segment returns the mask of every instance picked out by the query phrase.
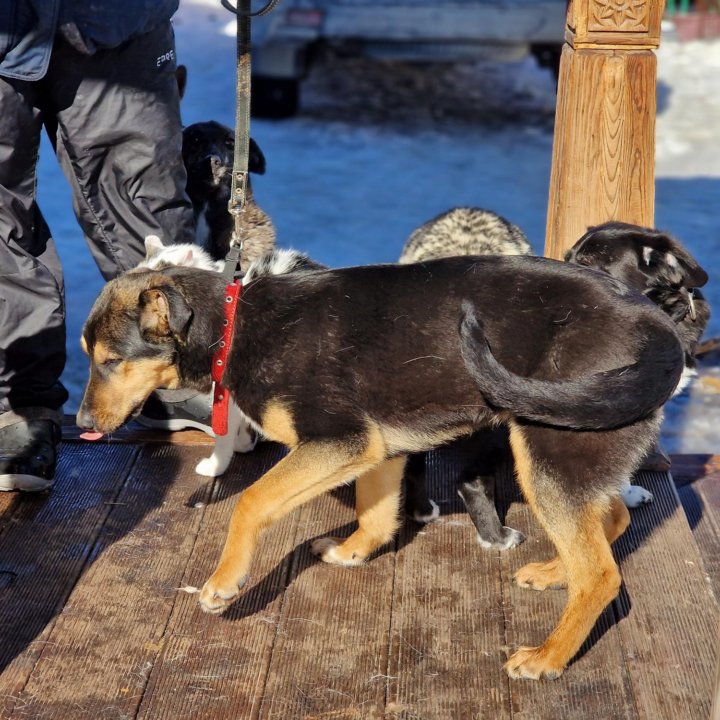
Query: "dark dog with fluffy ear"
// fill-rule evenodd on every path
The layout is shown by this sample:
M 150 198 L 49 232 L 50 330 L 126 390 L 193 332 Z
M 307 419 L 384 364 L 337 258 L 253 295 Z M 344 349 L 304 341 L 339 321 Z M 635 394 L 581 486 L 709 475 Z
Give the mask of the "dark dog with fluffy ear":
M 215 260 L 222 260 L 228 252 L 233 228 L 233 220 L 228 211 L 228 202 L 230 198 L 234 150 L 234 132 L 229 128 L 214 121 L 194 123 L 183 130 L 182 154 L 188 177 L 186 190 L 193 206 L 197 227 L 196 242 L 207 250 Z M 275 229 L 270 218 L 255 202 L 251 185 L 248 180 L 244 224 L 246 232 L 241 257 L 241 268 L 245 272 L 250 264 L 272 250 L 275 243 Z M 249 151 L 249 172 L 263 175 L 266 167 L 265 158 L 258 144 L 251 137 Z
M 707 283 L 708 275 L 682 243 L 666 232 L 621 222 L 610 222 L 591 228 L 565 255 L 566 261 L 601 270 L 637 289 L 656 304 L 676 323 L 678 332 L 683 342 L 686 370 L 675 392 L 679 393 L 694 375 L 695 361 L 695 350 L 710 318 L 710 306 L 698 289 Z

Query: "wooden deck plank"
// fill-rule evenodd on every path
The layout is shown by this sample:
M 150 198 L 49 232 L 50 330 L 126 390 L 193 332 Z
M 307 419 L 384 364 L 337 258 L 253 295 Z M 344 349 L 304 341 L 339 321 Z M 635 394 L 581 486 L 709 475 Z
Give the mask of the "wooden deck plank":
M 172 590 L 181 584 L 201 585 L 217 563 L 237 493 L 282 456 L 283 449 L 266 443 L 249 456 L 236 456 L 227 479 L 213 482 L 194 476 L 194 464 L 207 450 L 204 443 L 159 444 L 153 440 L 140 451 L 123 441 L 94 445 L 65 442 L 56 487 L 50 494 L 13 497 L 4 530 L 0 527 L 0 654 L 0 717 L 66 718 L 137 717 L 146 720 L 253 718 L 424 718 L 472 717 L 669 719 L 708 716 L 714 688 L 718 607 L 707 578 L 720 569 L 720 492 L 714 464 L 706 457 L 673 463 L 690 481 L 681 487 L 690 526 L 666 473 L 643 473 L 640 481 L 655 493 L 655 504 L 634 511 L 631 527 L 615 548 L 625 578 L 621 596 L 601 619 L 581 654 L 558 682 L 510 682 L 501 670 L 507 647 L 541 642 L 558 618 L 565 601 L 565 592 L 536 593 L 511 586 L 511 573 L 527 562 L 549 557 L 552 549 L 506 473 L 500 502 L 508 508 L 506 523 L 527 532 L 528 542 L 506 553 L 486 552 L 475 543 L 475 531 L 455 496 L 453 480 L 463 461 L 450 448 L 430 455 L 431 494 L 442 504 L 442 521 L 425 529 L 407 522 L 395 546 L 359 569 L 342 569 L 321 564 L 309 555 L 308 539 L 325 534 L 347 535 L 355 527 L 351 488 L 320 498 L 269 529 L 261 541 L 249 592 L 222 618 L 202 614 L 194 596 Z
M 24 713 L 62 720 L 69 718 L 132 717 L 140 702 L 149 672 L 162 645 L 164 629 L 177 597 L 176 588 L 182 576 L 200 524 L 203 508 L 195 508 L 190 500 L 198 496 L 198 486 L 208 485 L 194 473 L 194 465 L 204 453 L 201 448 L 181 448 L 153 444 L 143 448 L 102 529 L 93 551 L 92 562 L 70 596 L 49 637 L 48 642 L 24 690 Z
M 710 472 L 705 472 L 693 482 L 679 486 L 677 490 L 694 537 L 703 565 L 713 589 L 716 599 L 720 598 L 720 469 Z
M 309 540 L 321 536 L 347 537 L 356 529 L 354 506 L 354 487 L 346 487 L 317 499 L 301 509 L 295 555 L 289 585 L 286 592 L 259 718 L 322 718 L 367 720 L 384 717 L 384 713 L 395 557 L 393 549 L 381 551 L 362 567 L 346 568 L 321 563 L 309 552 Z
M 184 431 L 172 432 L 144 427 L 136 422 L 129 422 L 118 429 L 106 441 L 113 444 L 130 444 L 143 445 L 149 443 L 158 443 L 176 445 L 203 445 L 210 446 L 214 445 L 214 439 L 202 431 L 189 429 Z M 63 421 L 63 439 L 67 441 L 80 441 L 80 435 L 85 431 L 75 424 L 75 418 L 66 416 Z
M 100 454 L 94 446 L 65 443 L 60 452 L 55 485 L 51 493 L 25 494 L 15 500 L 17 507 L 11 523 L 0 537 L 0 569 L 7 580 L 3 583 L 0 607 L 0 716 L 7 717 L 17 708 L 19 714 L 26 713 L 27 705 L 31 700 L 24 688 L 42 652 L 49 642 L 48 638 L 74 585 L 88 563 L 102 525 L 111 511 L 118 492 L 127 478 L 138 451 L 133 447 L 106 446 Z
M 605 720 L 635 719 L 637 715 L 625 667 L 621 642 L 612 605 L 603 613 L 579 653 L 558 680 L 537 682 L 511 681 L 513 717 L 531 720 L 555 720 L 559 718 L 601 718 Z M 537 522 L 528 505 L 523 502 L 512 475 L 509 462 L 500 475 L 501 510 L 507 508 L 505 524 L 522 531 L 527 537 L 525 543 L 502 554 L 504 601 L 507 617 L 509 653 L 524 645 L 535 646 L 543 642 L 557 623 L 568 599 L 565 590 L 534 591 L 519 587 L 512 582 L 513 574 L 526 563 L 544 561 L 556 555 L 553 546 Z
M 683 454 L 681 455 L 671 455 L 671 473 L 676 486 L 680 487 L 705 477 L 713 477 L 717 480 L 720 476 L 720 455 L 702 454 Z
M 653 493 L 655 499 L 652 504 L 634 511 L 630 528 L 616 543 L 617 554 L 621 559 L 625 590 L 614 603 L 621 620 L 618 625 L 640 717 L 649 720 L 708 717 L 712 700 L 717 653 L 718 606 L 705 576 L 699 555 L 672 481 L 666 473 L 642 472 L 638 481 Z
M 223 616 L 207 615 L 198 608 L 197 596 L 181 594 L 167 626 L 162 652 L 150 674 L 148 686 L 137 716 L 141 720 L 178 720 L 193 718 L 212 720 L 256 717 L 262 697 L 294 548 L 299 514 L 295 512 L 275 525 L 262 536 L 246 592 Z M 216 567 L 225 540 L 231 514 L 240 492 L 283 456 L 284 450 L 279 446 L 263 443 L 250 455 L 236 455 L 229 470 L 215 483 L 194 550 L 189 561 L 183 583 L 200 587 Z
M 18 508 L 23 494 L 16 492 L 0 492 L 0 535 L 9 524 L 15 512 Z
M 701 557 L 713 588 L 716 599 L 720 599 L 720 455 L 698 454 L 672 456 L 672 475 Z
M 423 528 L 408 520 L 401 533 L 397 558 L 388 695 L 388 717 L 426 720 L 454 718 L 511 718 L 508 679 L 503 670 L 505 633 L 499 558 L 497 552 L 483 550 L 477 542 L 477 534 L 455 491 L 455 478 L 462 462 L 460 453 L 448 448 L 431 454 L 428 459 L 429 493 L 441 507 L 441 519 Z

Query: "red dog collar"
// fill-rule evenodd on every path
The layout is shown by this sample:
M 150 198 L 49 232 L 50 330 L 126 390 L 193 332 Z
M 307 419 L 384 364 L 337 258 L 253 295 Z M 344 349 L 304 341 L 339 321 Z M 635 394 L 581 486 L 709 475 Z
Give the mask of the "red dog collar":
M 242 283 L 238 279 L 226 285 L 224 311 L 223 334 L 212 362 L 211 376 L 215 384 L 214 391 L 212 413 L 212 429 L 216 435 L 226 435 L 228 431 L 228 415 L 230 396 L 226 388 L 222 385 L 222 381 L 227 363 L 227 358 L 233 338 L 237 304 L 242 290 Z

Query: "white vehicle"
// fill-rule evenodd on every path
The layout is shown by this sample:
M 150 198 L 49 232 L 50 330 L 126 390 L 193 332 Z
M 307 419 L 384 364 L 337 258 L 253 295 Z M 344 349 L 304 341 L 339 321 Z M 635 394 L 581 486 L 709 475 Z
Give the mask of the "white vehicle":
M 253 114 L 262 117 L 289 117 L 298 110 L 300 81 L 308 71 L 315 50 L 325 45 L 344 55 L 426 62 L 454 62 L 486 58 L 514 61 L 533 51 L 541 64 L 557 70 L 565 26 L 566 0 L 448 0 L 444 2 L 425 0 L 283 0 L 274 11 L 253 23 Z

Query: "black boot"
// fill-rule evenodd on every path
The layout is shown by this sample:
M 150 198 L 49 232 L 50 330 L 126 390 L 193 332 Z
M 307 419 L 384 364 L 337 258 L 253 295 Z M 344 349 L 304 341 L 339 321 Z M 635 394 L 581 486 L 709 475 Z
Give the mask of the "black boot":
M 54 481 L 58 444 L 61 438 L 61 428 L 50 419 L 27 419 L 0 428 L 0 491 L 12 491 L 16 490 L 37 491 L 49 488 Z

